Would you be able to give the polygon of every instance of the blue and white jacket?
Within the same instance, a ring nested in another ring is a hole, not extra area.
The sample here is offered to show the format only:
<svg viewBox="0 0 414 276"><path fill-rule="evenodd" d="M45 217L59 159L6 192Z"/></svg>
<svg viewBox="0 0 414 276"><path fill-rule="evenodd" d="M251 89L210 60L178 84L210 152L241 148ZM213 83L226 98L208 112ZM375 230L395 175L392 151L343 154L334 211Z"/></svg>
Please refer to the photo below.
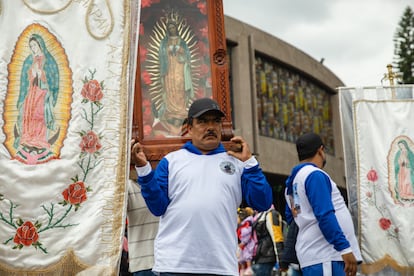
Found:
<svg viewBox="0 0 414 276"><path fill-rule="evenodd" d="M340 192L336 185L326 173L315 165L311 163L301 163L293 168L291 174L287 180L285 194L287 203L289 207L287 217L292 215L291 209L296 209L297 213L294 219L299 228L296 245L296 251L301 267L304 267L321 263L333 261L343 261L341 255L352 252L358 261L362 260L360 251L355 234L353 222L350 213Z"/></svg>
<svg viewBox="0 0 414 276"><path fill-rule="evenodd" d="M268 210L272 203L272 190L254 157L244 162L227 154L222 144L216 149L207 154L202 154L191 142L187 142L181 149L167 154L159 163L156 169L152 171L149 164L144 167L137 168L138 182L141 186L141 191L148 207L153 214L160 217L159 229L155 243L155 264L153 270L157 272L196 273L231 275L238 275L238 267L236 254L237 244L237 210L243 197L249 206L258 211Z"/></svg>

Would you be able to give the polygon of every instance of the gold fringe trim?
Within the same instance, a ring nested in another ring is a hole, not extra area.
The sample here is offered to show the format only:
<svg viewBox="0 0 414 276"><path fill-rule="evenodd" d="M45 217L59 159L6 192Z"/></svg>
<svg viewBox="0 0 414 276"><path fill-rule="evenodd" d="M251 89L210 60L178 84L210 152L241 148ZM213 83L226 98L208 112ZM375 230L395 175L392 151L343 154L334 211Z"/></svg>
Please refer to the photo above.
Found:
<svg viewBox="0 0 414 276"><path fill-rule="evenodd" d="M369 264L363 263L361 266L361 272L364 274L371 274L376 273L382 270L386 267L389 266L398 272L402 273L403 275L407 274L408 275L414 275L414 267L405 267L398 264L391 256L387 255L386 255L381 259L379 260L374 263Z"/></svg>
<svg viewBox="0 0 414 276"><path fill-rule="evenodd" d="M91 266L80 261L76 256L73 249L68 249L67 253L64 256L60 261L54 264L44 268L38 270L30 269L31 270L23 269L15 269L11 267L4 264L0 264L0 275L17 276L27 276L31 275L44 276L72 276L81 271Z"/></svg>
<svg viewBox="0 0 414 276"><path fill-rule="evenodd" d="M113 235L112 239L113 241L119 238L119 233L123 237L126 215L127 193L127 185L128 181L127 176L127 169L129 169L128 149L129 145L129 136L127 132L129 123L128 104L121 106L120 114L123 114L120 123L120 141L117 174L117 184L115 191L115 196L116 194L114 205L113 217L119 219L114 219L113 224ZM122 56L122 68L120 84L120 103L128 103L129 95L128 87L127 82L127 77L129 50L129 36L131 32L130 13L130 4L128 0L124 0L124 10L125 16L122 23L124 32L124 47ZM116 263L119 269L120 264L121 248L113 246L112 250L113 264Z"/></svg>

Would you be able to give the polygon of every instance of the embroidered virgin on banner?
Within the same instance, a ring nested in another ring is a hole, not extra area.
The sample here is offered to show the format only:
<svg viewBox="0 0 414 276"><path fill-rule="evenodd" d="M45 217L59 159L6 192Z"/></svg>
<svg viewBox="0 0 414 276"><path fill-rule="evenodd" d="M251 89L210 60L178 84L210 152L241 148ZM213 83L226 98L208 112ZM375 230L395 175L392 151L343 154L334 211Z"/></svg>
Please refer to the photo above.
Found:
<svg viewBox="0 0 414 276"><path fill-rule="evenodd" d="M131 28L136 28L130 17L137 19L139 1L100 1L1 1L0 24L1 39L0 47L0 275L21 275L26 273L48 275L73 275L87 269L99 271L99 275L117 275L121 253L126 205L127 160L132 92L129 88L130 52L131 40Z"/></svg>

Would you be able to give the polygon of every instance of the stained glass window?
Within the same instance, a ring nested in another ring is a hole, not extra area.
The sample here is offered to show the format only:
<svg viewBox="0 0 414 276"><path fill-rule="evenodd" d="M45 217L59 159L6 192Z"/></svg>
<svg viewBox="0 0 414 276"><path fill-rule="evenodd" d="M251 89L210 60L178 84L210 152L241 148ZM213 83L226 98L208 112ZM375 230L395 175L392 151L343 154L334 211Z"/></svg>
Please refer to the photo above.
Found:
<svg viewBox="0 0 414 276"><path fill-rule="evenodd" d="M257 107L257 116L260 135L294 143L301 134L312 131L320 135L326 145L326 149L328 153L334 153L333 133L332 124L332 111L331 100L332 94L315 81L305 75L291 69L271 59L256 53L255 60L256 75Z"/></svg>

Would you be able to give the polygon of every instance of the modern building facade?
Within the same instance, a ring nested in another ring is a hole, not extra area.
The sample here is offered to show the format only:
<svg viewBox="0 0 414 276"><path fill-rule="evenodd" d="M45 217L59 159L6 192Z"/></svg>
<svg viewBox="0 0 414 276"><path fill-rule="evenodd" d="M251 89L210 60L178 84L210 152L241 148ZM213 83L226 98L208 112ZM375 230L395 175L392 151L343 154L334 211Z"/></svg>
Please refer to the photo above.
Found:
<svg viewBox="0 0 414 276"><path fill-rule="evenodd" d="M234 134L243 136L247 140L253 151L257 156L268 179L273 188L276 206L279 210L283 210L284 203L283 194L284 183L292 167L298 162L294 140L301 134L310 131L314 131L322 136L327 148L327 165L325 169L337 184L346 198L346 188L341 129L340 125L338 96L336 88L344 85L338 77L320 62L293 46L269 34L233 18L225 16L225 28L230 69L230 81Z"/></svg>

